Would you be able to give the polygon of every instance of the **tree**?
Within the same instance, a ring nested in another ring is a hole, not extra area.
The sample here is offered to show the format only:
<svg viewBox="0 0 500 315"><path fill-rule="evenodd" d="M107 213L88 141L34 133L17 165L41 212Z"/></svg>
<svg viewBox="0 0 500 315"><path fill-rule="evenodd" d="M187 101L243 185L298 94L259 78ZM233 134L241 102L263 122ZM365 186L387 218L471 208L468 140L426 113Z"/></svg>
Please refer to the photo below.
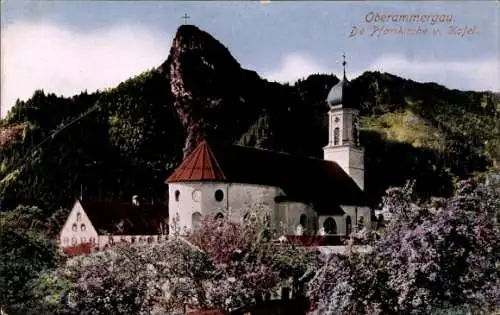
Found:
<svg viewBox="0 0 500 315"><path fill-rule="evenodd" d="M258 229L260 223L236 223L224 219L215 221L202 220L200 227L185 238L179 236L174 233L169 240L157 244L118 246L104 252L70 258L65 265L58 270L53 279L44 282L59 283L62 292L54 293L46 288L38 290L40 297L45 292L62 303L61 308L70 310L71 314L168 314L182 313L190 309L200 310L215 309L229 310L248 305L261 299L263 295L277 290L292 279L293 287L300 288L307 277L307 272L315 266L314 256L291 245L272 243L272 231ZM60 284L71 283L74 287L73 291ZM297 294L302 293L296 289Z"/></svg>
<svg viewBox="0 0 500 315"><path fill-rule="evenodd" d="M438 200L428 205L418 205L411 202L411 187L389 189L383 204L393 215L385 233L380 239L372 238L373 254L351 254L346 257L333 257L311 283L311 293L318 301L318 308L328 313L368 313L372 314L383 313L426 314L450 308L461 308L473 311L489 309L500 306L500 271L498 267L500 254L500 235L490 214L498 210L498 199L491 192L490 184L470 180L459 182L455 194L447 200Z"/></svg>
<svg viewBox="0 0 500 315"><path fill-rule="evenodd" d="M33 296L31 289L31 281L36 279L40 273L56 267L58 260L58 256L55 244L43 235L32 231L22 231L2 222L2 227L0 230L0 238L1 242L0 251L0 307L9 314L40 314L37 310L36 300Z"/></svg>

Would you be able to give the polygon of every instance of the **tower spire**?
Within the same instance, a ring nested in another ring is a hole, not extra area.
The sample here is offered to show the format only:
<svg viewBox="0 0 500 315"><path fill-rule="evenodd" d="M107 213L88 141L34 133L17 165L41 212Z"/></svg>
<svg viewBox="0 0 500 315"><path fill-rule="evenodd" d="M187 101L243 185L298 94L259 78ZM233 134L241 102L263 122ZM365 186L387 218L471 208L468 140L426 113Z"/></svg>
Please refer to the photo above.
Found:
<svg viewBox="0 0 500 315"><path fill-rule="evenodd" d="M346 78L346 69L345 71L346 66L347 62L346 64L345 57L346 57L345 55L345 51L342 55L343 59L342 63L343 69L343 79L345 82Z"/></svg>

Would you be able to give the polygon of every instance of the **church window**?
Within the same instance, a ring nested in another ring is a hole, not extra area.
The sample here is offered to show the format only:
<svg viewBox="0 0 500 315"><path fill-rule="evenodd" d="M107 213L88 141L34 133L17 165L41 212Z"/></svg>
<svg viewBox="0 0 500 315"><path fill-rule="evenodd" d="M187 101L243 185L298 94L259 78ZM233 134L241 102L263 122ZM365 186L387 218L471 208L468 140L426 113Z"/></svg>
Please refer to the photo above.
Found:
<svg viewBox="0 0 500 315"><path fill-rule="evenodd" d="M225 218L224 217L224 215L220 212L216 214L215 219L217 220Z"/></svg>
<svg viewBox="0 0 500 315"><path fill-rule="evenodd" d="M323 225L324 229L327 235L328 234L333 235L337 234L337 226L335 220L332 218L330 217L326 219Z"/></svg>
<svg viewBox="0 0 500 315"><path fill-rule="evenodd" d="M349 236L352 232L352 223L351 218L352 217L348 216L346 218L346 236Z"/></svg>
<svg viewBox="0 0 500 315"><path fill-rule="evenodd" d="M194 190L192 194L193 201L198 202L199 202L201 198L201 194L200 190Z"/></svg>
<svg viewBox="0 0 500 315"><path fill-rule="evenodd" d="M150 235L147 239L147 243L151 244L152 243L154 242L154 238L151 236Z"/></svg>
<svg viewBox="0 0 500 315"><path fill-rule="evenodd" d="M78 212L77 215L76 221L77 219L77 221L81 221L81 213Z"/></svg>
<svg viewBox="0 0 500 315"><path fill-rule="evenodd" d="M202 216L201 215L199 212L194 212L192 215L192 226L194 227L198 227L200 225Z"/></svg>
<svg viewBox="0 0 500 315"><path fill-rule="evenodd" d="M362 230L364 227L364 217L362 216L360 216L358 220L358 230Z"/></svg>
<svg viewBox="0 0 500 315"><path fill-rule="evenodd" d="M215 193L215 200L219 202L223 200L224 196L224 194L222 190L218 189Z"/></svg>
<svg viewBox="0 0 500 315"><path fill-rule="evenodd" d="M175 202L176 200L178 203L180 195L180 191L178 190L176 190L174 194L175 198Z"/></svg>
<svg viewBox="0 0 500 315"><path fill-rule="evenodd" d="M77 231L77 225L75 222L72 226L72 231Z"/></svg>
<svg viewBox="0 0 500 315"><path fill-rule="evenodd" d="M90 237L89 241L91 244L95 244L96 243L96 239L94 237Z"/></svg>
<svg viewBox="0 0 500 315"><path fill-rule="evenodd" d="M80 228L81 230L82 231L86 231L86 227L85 224L81 224Z"/></svg>
<svg viewBox="0 0 500 315"><path fill-rule="evenodd" d="M306 227L306 223L307 217L305 214L302 214L300 217L300 226L301 224L304 229Z"/></svg>
<svg viewBox="0 0 500 315"><path fill-rule="evenodd" d="M77 238L76 237L72 237L71 241L72 245L78 244L77 243Z"/></svg>
<svg viewBox="0 0 500 315"><path fill-rule="evenodd" d="M64 245L68 245L69 243L69 238L68 237L64 237L63 239L63 243Z"/></svg>
<svg viewBox="0 0 500 315"><path fill-rule="evenodd" d="M334 145L338 145L339 143L340 134L340 130L339 127L336 127L334 130Z"/></svg>

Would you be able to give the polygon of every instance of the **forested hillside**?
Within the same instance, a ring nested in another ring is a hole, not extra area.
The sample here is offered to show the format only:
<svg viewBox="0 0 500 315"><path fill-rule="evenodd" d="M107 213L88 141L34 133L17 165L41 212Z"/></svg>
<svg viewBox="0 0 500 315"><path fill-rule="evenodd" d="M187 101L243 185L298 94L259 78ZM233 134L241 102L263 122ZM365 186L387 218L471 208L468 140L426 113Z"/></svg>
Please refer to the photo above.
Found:
<svg viewBox="0 0 500 315"><path fill-rule="evenodd" d="M242 68L226 48L209 34L193 26L185 25L180 27L174 39L167 60L162 64L122 83L115 88L90 94L85 92L70 98L60 97L37 90L27 102L17 102L0 126L0 204L2 209L12 209L21 204L41 207L49 217L55 209L70 206L82 191L86 199L114 199L129 200L133 194L142 195L147 201L166 202L165 178L202 137L216 138L222 141L320 157L327 140L327 107L324 101L329 90L339 79L333 75L315 74L292 85L285 85L264 80L257 73ZM367 72L352 80L356 97L362 108L362 144L366 149L366 188L373 200L377 200L389 186L401 185L408 179L416 179L415 193L424 198L433 195L448 195L456 179L468 177L499 165L500 158L500 96L495 93L451 90L434 83L419 83L386 73Z"/></svg>

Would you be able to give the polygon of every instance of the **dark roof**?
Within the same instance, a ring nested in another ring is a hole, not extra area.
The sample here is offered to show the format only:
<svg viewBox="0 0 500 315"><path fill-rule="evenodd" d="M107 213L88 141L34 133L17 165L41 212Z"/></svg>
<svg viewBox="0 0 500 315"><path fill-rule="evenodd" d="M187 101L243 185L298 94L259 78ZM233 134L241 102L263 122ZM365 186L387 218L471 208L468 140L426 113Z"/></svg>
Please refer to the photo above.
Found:
<svg viewBox="0 0 500 315"><path fill-rule="evenodd" d="M160 227L162 223L168 224L168 207L161 204L145 204L137 206L127 203L115 203L80 200L82 207L92 223L99 235L104 231L111 234L118 235L156 235L160 233Z"/></svg>
<svg viewBox="0 0 500 315"><path fill-rule="evenodd" d="M359 104L355 103L354 93L351 82L346 78L344 73L343 79L339 81L336 85L333 86L329 92L326 101L329 106L334 106L341 105L345 108L352 108L359 109Z"/></svg>
<svg viewBox="0 0 500 315"><path fill-rule="evenodd" d="M311 202L317 207L319 212L330 213L332 209L322 206L334 204L363 206L368 204L363 192L352 179L337 163L320 159L289 154L235 145L225 145L202 141L186 158L167 180L166 183L193 181L215 181L264 185L280 187L289 199L305 202Z"/></svg>

